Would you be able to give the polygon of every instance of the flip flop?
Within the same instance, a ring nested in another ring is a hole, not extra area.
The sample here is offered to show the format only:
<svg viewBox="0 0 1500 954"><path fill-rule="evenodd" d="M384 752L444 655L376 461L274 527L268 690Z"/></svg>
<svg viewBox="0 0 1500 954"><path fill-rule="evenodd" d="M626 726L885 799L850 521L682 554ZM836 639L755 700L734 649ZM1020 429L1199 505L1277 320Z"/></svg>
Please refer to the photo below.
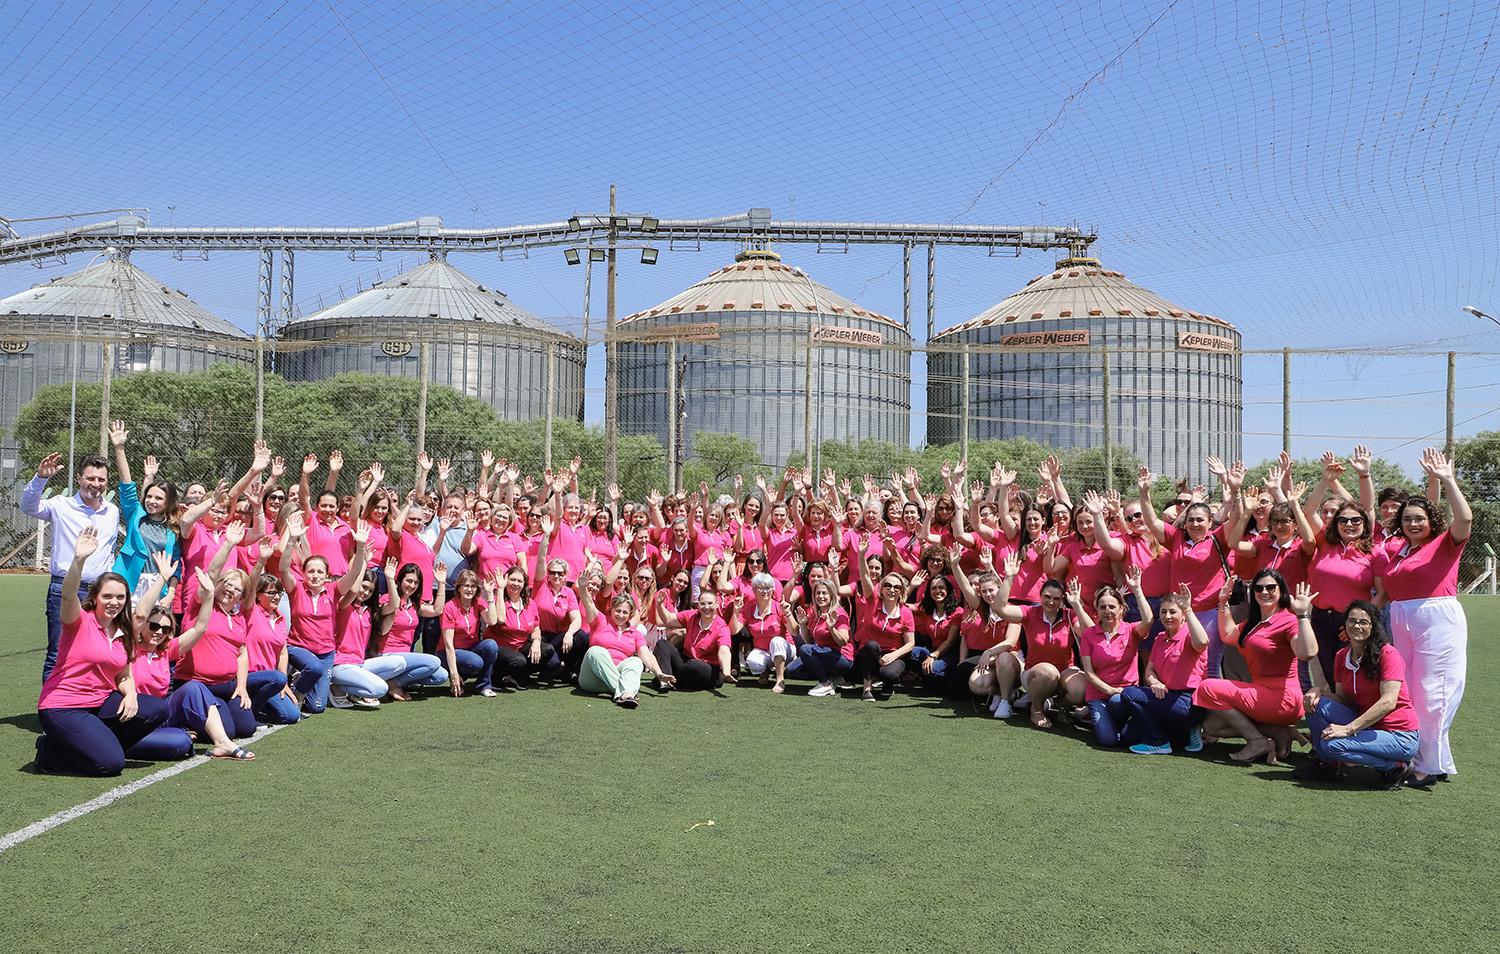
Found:
<svg viewBox="0 0 1500 954"><path fill-rule="evenodd" d="M255 759L255 754L242 747L236 746L231 752L223 753L209 753L210 758L246 761Z"/></svg>

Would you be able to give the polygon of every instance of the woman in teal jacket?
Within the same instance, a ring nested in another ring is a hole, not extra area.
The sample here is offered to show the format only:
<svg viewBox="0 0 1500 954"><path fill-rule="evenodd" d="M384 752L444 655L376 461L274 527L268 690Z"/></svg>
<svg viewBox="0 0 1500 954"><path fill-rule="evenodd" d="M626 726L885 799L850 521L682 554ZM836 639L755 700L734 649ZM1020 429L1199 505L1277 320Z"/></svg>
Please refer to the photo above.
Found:
<svg viewBox="0 0 1500 954"><path fill-rule="evenodd" d="M110 439L114 449L119 480L118 492L122 526L125 532L113 570L124 577L133 594L140 594L150 587L154 574L152 553L164 551L173 562L180 562L179 534L177 528L177 491L170 482L155 482L156 458L148 456L145 462L145 488L143 494L133 481L125 449L128 433L123 421L111 422ZM164 599L173 582L168 581L162 591Z"/></svg>

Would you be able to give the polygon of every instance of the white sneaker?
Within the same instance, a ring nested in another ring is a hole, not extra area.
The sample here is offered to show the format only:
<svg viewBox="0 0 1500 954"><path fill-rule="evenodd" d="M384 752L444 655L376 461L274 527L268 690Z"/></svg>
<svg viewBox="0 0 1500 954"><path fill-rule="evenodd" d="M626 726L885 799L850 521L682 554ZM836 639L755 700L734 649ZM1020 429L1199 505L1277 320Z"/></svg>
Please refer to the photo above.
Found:
<svg viewBox="0 0 1500 954"><path fill-rule="evenodd" d="M1007 701L1000 699L993 711L994 718L999 719L1008 719L1012 717L1013 713L1013 706Z"/></svg>
<svg viewBox="0 0 1500 954"><path fill-rule="evenodd" d="M346 694L342 693L331 693L329 699L329 706L334 708L343 709L353 708L354 704Z"/></svg>
<svg viewBox="0 0 1500 954"><path fill-rule="evenodd" d="M354 707L365 709L375 709L379 708L381 704L379 700L373 697L362 696L358 697L353 697L350 701Z"/></svg>
<svg viewBox="0 0 1500 954"><path fill-rule="evenodd" d="M833 684L828 682L823 682L818 684L808 692L808 696L813 697L826 697L834 695L835 691Z"/></svg>
<svg viewBox="0 0 1500 954"><path fill-rule="evenodd" d="M486 687L485 689L480 690L478 694L483 697L494 697L498 695L493 688Z"/></svg>

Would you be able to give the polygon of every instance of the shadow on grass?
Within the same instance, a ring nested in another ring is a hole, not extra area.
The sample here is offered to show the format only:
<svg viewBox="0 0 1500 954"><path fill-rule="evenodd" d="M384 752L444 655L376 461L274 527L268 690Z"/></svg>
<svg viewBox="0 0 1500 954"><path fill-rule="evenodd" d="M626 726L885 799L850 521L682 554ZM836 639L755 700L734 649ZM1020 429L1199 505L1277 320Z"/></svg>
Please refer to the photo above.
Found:
<svg viewBox="0 0 1500 954"><path fill-rule="evenodd" d="M40 734L41 730L39 719L36 712L31 711L0 718L0 726L8 725L17 727L35 734Z"/></svg>

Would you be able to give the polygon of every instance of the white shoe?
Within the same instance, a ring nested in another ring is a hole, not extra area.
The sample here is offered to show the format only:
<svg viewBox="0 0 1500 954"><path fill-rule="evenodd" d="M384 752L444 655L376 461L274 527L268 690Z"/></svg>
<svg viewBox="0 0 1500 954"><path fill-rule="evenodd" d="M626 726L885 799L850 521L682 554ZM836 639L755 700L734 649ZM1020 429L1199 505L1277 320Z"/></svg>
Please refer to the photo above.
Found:
<svg viewBox="0 0 1500 954"><path fill-rule="evenodd" d="M353 706L364 709L375 709L380 708L381 702L373 697L361 696L359 697L354 697L350 700Z"/></svg>
<svg viewBox="0 0 1500 954"><path fill-rule="evenodd" d="M342 693L331 693L329 699L329 706L333 708L344 709L353 708L354 704L346 694Z"/></svg>
<svg viewBox="0 0 1500 954"><path fill-rule="evenodd" d="M813 697L826 697L834 695L835 691L833 684L828 682L818 683L818 684L808 692L808 696Z"/></svg>
<svg viewBox="0 0 1500 954"><path fill-rule="evenodd" d="M1024 709L1030 707L1030 699L1029 692L1025 692L1014 701L1013 706L1016 709Z"/></svg>
<svg viewBox="0 0 1500 954"><path fill-rule="evenodd" d="M1002 699L997 701L999 702L993 711L994 718L999 719L1008 719L1012 717L1013 713L1013 707L1009 702Z"/></svg>
<svg viewBox="0 0 1500 954"><path fill-rule="evenodd" d="M478 691L480 696L489 698L497 696L496 691L492 688L486 687L485 689Z"/></svg>

